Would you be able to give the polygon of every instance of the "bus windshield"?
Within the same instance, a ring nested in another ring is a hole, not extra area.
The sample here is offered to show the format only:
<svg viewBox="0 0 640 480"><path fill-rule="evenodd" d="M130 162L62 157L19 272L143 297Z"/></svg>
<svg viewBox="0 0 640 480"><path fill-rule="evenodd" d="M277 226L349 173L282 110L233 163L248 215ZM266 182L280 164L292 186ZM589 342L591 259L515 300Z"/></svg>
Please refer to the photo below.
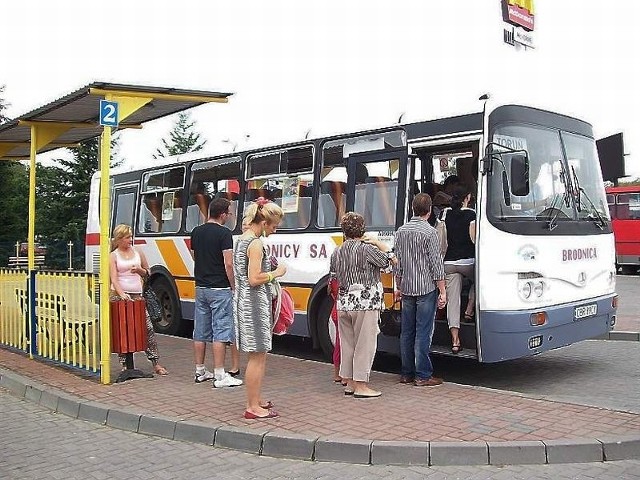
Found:
<svg viewBox="0 0 640 480"><path fill-rule="evenodd" d="M488 209L490 215L499 221L542 221L554 223L569 220L583 220L604 222L610 220L594 140L586 137L540 126L509 124L500 126L493 132L492 141L496 145L493 151L499 153L494 159L493 172L488 178L489 196ZM528 168L519 177L514 175L511 163L515 155L523 155L525 150L528 158Z"/></svg>

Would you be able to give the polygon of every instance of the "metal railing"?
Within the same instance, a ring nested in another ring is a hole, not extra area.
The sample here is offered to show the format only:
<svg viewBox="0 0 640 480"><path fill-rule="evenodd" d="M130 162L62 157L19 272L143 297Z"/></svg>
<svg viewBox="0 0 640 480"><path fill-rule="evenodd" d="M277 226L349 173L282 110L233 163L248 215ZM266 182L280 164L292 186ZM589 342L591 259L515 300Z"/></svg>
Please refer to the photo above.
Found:
<svg viewBox="0 0 640 480"><path fill-rule="evenodd" d="M0 270L0 343L23 350L31 355L46 359L96 374L100 373L101 358L100 349L100 326L97 293L97 275L86 272L32 271L30 276L24 271Z"/></svg>

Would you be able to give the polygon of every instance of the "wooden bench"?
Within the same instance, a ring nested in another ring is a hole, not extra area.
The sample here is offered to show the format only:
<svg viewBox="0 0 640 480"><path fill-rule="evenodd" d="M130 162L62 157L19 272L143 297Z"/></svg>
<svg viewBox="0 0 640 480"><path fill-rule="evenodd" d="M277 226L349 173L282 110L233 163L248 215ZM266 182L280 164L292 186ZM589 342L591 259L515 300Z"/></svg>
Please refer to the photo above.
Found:
<svg viewBox="0 0 640 480"><path fill-rule="evenodd" d="M19 268L26 269L28 266L28 257L20 256L18 257L14 256L9 257L8 266L10 268ZM38 255L34 257L34 265L36 268L40 268L44 267L45 261L45 255Z"/></svg>

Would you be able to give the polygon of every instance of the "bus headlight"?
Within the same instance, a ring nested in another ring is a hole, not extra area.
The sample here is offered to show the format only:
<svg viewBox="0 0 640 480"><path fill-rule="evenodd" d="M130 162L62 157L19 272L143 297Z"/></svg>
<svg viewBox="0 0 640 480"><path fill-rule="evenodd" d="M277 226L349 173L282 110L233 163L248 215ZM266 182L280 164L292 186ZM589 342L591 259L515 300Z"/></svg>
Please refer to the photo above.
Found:
<svg viewBox="0 0 640 480"><path fill-rule="evenodd" d="M544 282L540 281L541 282L537 282L533 288L533 290L535 294L537 297L541 297L542 296L544 292L545 286Z"/></svg>
<svg viewBox="0 0 640 480"><path fill-rule="evenodd" d="M531 282L527 282L522 285L521 290L522 297L526 299L530 298L533 288L533 286Z"/></svg>

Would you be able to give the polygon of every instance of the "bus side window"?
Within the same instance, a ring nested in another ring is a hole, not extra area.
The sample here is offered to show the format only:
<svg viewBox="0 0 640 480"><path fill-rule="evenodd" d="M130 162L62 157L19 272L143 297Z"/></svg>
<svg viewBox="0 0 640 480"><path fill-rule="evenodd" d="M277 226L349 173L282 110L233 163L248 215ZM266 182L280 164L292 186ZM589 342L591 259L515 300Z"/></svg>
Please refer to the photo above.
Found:
<svg viewBox="0 0 640 480"><path fill-rule="evenodd" d="M187 207L186 222L186 229L189 233L194 228L206 222L208 215L208 210L210 199L206 193L198 192L193 195L193 203Z"/></svg>
<svg viewBox="0 0 640 480"><path fill-rule="evenodd" d="M607 194L606 197L608 205L611 220L617 218L616 211L616 196L613 194Z"/></svg>
<svg viewBox="0 0 640 480"><path fill-rule="evenodd" d="M165 216L163 213L163 220L161 230L161 232L166 233L174 233L179 231L181 223L183 209L182 204L182 198L181 200L182 191L180 190L175 192L169 192L173 194L173 202L172 207L169 211L170 216Z"/></svg>
<svg viewBox="0 0 640 480"><path fill-rule="evenodd" d="M143 196L142 207L140 210L139 227L139 231L146 233L156 233L160 231L161 218L162 212L162 198L157 194L148 194Z"/></svg>
<svg viewBox="0 0 640 480"><path fill-rule="evenodd" d="M634 194L629 194L629 212L630 218L637 220L640 219L640 194L636 193L632 193Z"/></svg>

